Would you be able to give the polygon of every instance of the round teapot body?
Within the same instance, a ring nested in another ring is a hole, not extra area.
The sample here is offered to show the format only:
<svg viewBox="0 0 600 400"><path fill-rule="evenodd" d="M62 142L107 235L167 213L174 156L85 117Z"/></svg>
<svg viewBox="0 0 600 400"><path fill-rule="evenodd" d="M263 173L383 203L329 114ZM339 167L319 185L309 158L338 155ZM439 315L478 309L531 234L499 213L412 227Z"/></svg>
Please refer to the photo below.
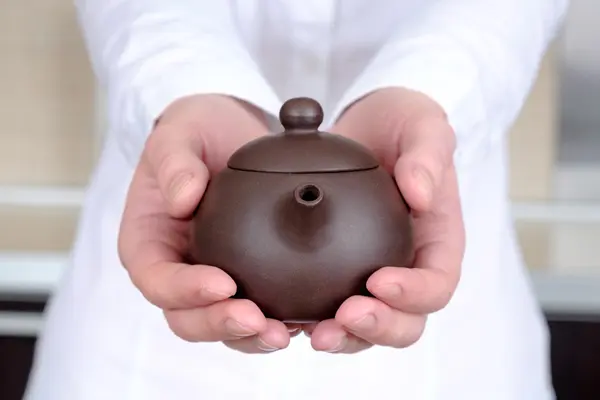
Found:
<svg viewBox="0 0 600 400"><path fill-rule="evenodd" d="M239 287L236 297L249 299L256 303L266 316L286 322L313 322L333 318L340 305L352 295L368 295L365 284L370 275L383 266L410 267L413 255L411 222L408 208L390 174L379 167L367 170L332 173L313 173L293 174L254 172L225 169L211 181L193 219L190 254L192 262L219 267L231 276Z"/></svg>

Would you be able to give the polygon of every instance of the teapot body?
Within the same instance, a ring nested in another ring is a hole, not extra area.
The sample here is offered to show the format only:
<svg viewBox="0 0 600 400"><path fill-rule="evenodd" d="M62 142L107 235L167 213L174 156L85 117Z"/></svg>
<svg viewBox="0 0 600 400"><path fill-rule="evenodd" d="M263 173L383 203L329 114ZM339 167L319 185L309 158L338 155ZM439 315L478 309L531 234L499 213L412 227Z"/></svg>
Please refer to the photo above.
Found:
<svg viewBox="0 0 600 400"><path fill-rule="evenodd" d="M314 322L332 318L341 304L352 295L368 295L365 284L370 275L384 266L409 267L413 257L410 212L391 175L380 167L366 170L329 173L309 173L293 174L243 171L227 168L215 176L210 183L192 221L190 256L193 263L216 266L230 275L239 287L235 297L248 299L256 303L266 316L286 322Z"/></svg>

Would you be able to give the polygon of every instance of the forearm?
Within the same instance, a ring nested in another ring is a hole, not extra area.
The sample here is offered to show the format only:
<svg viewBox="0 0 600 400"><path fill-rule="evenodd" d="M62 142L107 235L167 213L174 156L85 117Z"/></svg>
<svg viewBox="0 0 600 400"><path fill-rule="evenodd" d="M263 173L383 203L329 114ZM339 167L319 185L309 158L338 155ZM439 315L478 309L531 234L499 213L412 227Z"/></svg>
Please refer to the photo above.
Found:
<svg viewBox="0 0 600 400"><path fill-rule="evenodd" d="M237 35L227 2L179 0L76 0L80 21L93 67L100 82L106 88L109 107L108 116L112 132L118 135L128 159L135 164L157 117L175 100L189 95L214 93L234 96L275 114L279 106L278 100Z"/></svg>
<svg viewBox="0 0 600 400"><path fill-rule="evenodd" d="M467 159L507 131L517 115L535 79L540 61L562 20L568 4L567 0L445 0L434 2L419 15L412 17L406 26L400 26L344 96L337 109L337 116L352 102L370 92L385 87L404 87L422 92L438 102L445 110L457 136L458 158Z"/></svg>

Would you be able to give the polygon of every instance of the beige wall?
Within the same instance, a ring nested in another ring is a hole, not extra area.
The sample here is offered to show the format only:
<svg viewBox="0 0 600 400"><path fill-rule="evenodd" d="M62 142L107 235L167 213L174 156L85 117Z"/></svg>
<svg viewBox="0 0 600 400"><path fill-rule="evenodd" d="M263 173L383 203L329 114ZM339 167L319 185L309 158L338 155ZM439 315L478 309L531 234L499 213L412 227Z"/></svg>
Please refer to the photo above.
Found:
<svg viewBox="0 0 600 400"><path fill-rule="evenodd" d="M514 126L510 135L510 183L511 197L516 200L548 200L551 196L556 150L558 103L558 74L556 56L556 49L552 48L543 60L537 80L521 113Z"/></svg>
<svg viewBox="0 0 600 400"><path fill-rule="evenodd" d="M0 52L3 56L0 65L0 118L2 125L0 136L0 184L84 184L92 166L94 146L94 83L77 25L71 0L50 0L35 2L16 0L4 0L0 14ZM539 78L524 109L511 134L511 195L516 199L538 199L548 197L554 156L556 93L556 66L554 62L554 53L550 52L543 64Z"/></svg>
<svg viewBox="0 0 600 400"><path fill-rule="evenodd" d="M0 133L0 185L85 185L94 161L95 98L94 81L76 22L72 0L49 0L41 1L3 0L0 14L0 89L0 119L2 126ZM555 53L550 52L543 64L539 78L510 136L511 154L511 194L514 199L543 199L548 197L551 189L551 176L555 153L554 140L556 133L555 115L557 96ZM65 249L69 246L76 220L76 211L0 208L0 225L14 228L0 232L0 249ZM526 256L532 259L548 252L547 230L523 225L520 231L522 242L527 243ZM38 226L33 233L32 225Z"/></svg>
<svg viewBox="0 0 600 400"><path fill-rule="evenodd" d="M0 251L15 251L19 252L38 251L68 251L71 246L74 237L79 215L78 210L62 208L32 208L17 206L2 206L0 210Z"/></svg>
<svg viewBox="0 0 600 400"><path fill-rule="evenodd" d="M510 194L512 199L518 201L543 201L552 199L558 129L558 77L556 48L551 48L542 63L538 78L519 117L510 134ZM556 244L557 229L551 224L527 221L517 221L517 230L526 264L532 268L554 265L553 249Z"/></svg>
<svg viewBox="0 0 600 400"><path fill-rule="evenodd" d="M94 162L95 124L94 80L76 21L72 0L45 0L41 1L3 0L0 6L0 112L0 185L85 185ZM31 208L19 206L1 206L0 214L0 251L62 251L70 249L79 210L55 208Z"/></svg>
<svg viewBox="0 0 600 400"><path fill-rule="evenodd" d="M2 126L0 133L0 184L85 184L93 162L94 82L76 23L72 0L49 0L39 1L3 0L0 8L0 53L2 57L0 64L0 119Z"/></svg>

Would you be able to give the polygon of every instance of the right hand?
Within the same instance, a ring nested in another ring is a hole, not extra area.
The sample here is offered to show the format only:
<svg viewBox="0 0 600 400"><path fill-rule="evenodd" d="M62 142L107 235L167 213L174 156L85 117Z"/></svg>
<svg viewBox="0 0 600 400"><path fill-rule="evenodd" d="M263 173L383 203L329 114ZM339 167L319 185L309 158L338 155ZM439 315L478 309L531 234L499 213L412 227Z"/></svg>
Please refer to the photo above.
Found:
<svg viewBox="0 0 600 400"><path fill-rule="evenodd" d="M224 168L230 155L245 143L267 133L267 129L256 108L230 97L213 95L199 95L178 100L166 109L148 139L129 189L119 235L119 255L134 284L151 303L162 309L169 326L178 337L191 342L223 342L229 347L248 353L269 352L288 347L291 333L300 333L299 327L287 326L278 321L267 319L254 303L247 300L230 298L236 291L236 284L225 272L213 266L185 264L184 259L189 241L189 227L191 215L202 197L210 176Z"/></svg>

